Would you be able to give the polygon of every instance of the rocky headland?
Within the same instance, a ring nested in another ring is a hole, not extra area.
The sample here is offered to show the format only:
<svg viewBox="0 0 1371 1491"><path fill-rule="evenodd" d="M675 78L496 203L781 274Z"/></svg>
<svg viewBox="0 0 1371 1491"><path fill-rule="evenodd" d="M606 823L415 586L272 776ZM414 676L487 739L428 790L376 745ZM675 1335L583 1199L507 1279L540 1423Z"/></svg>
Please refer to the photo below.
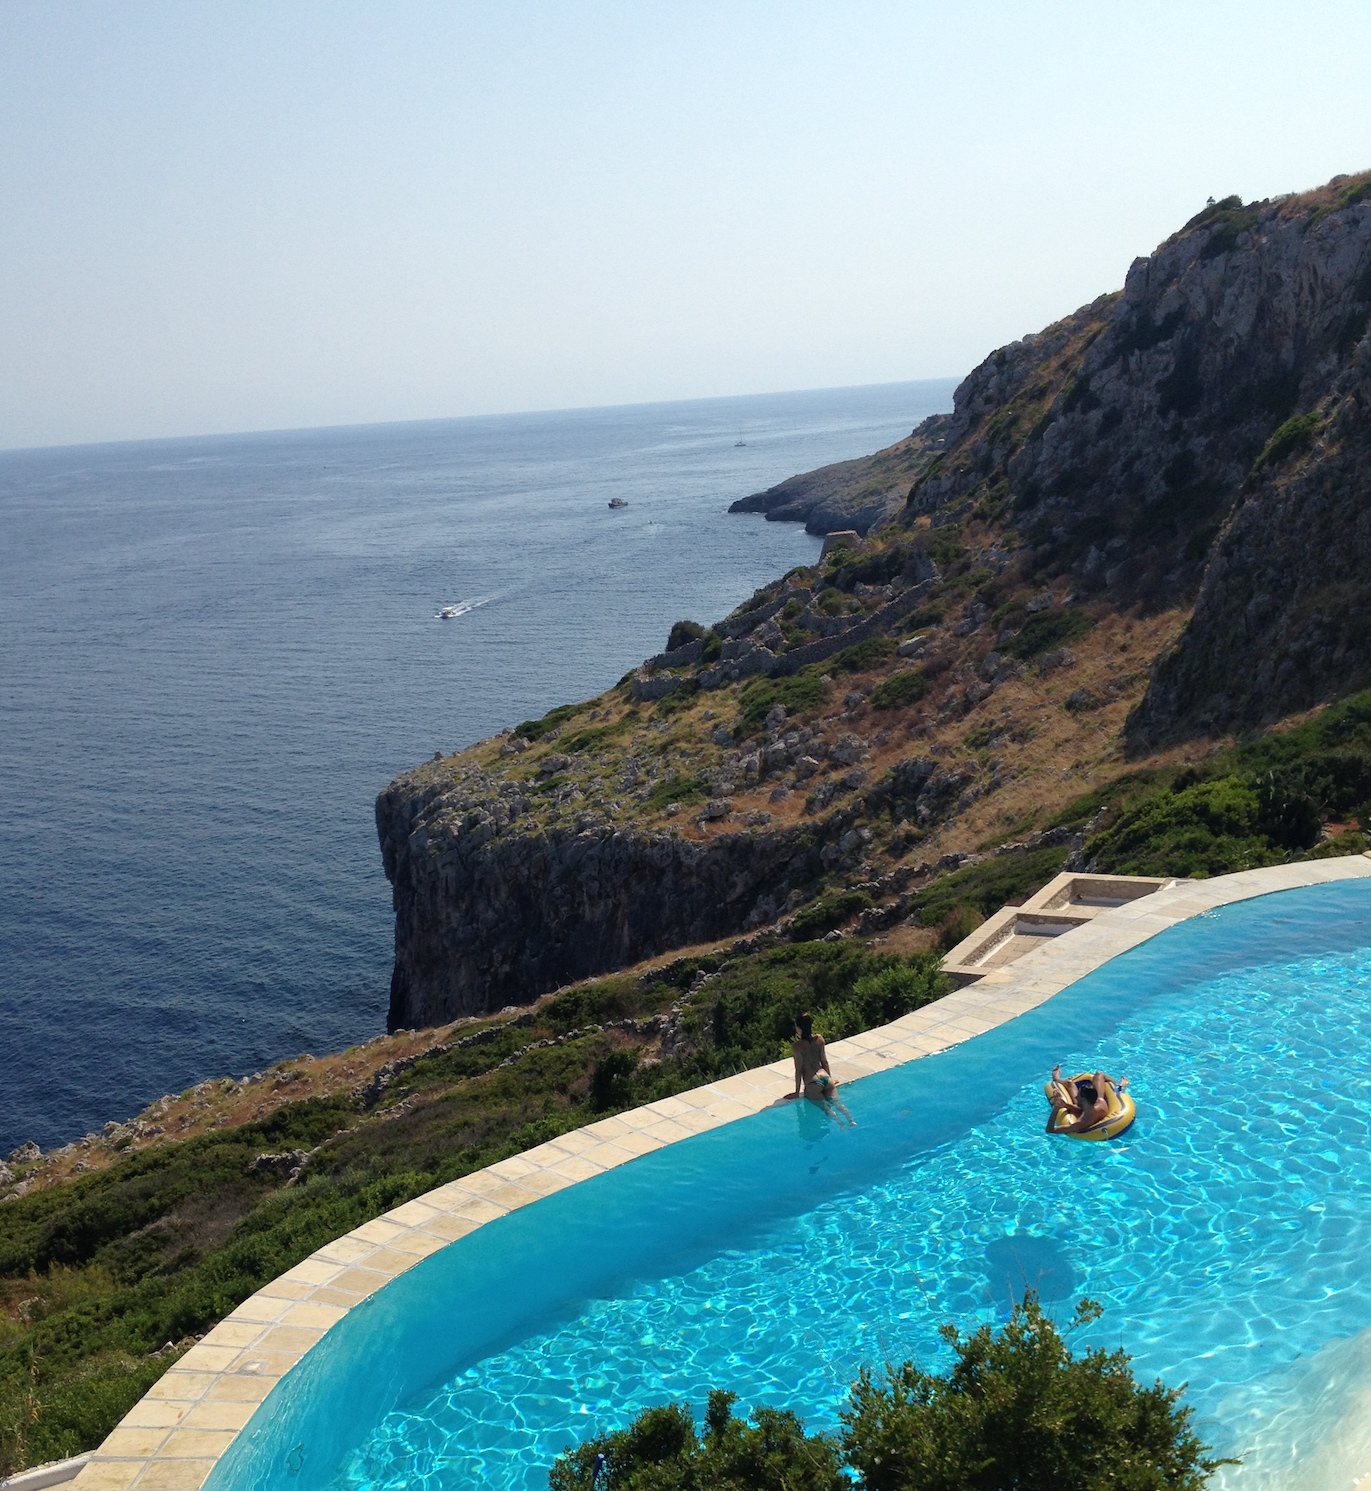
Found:
<svg viewBox="0 0 1371 1491"><path fill-rule="evenodd" d="M827 534L850 529L863 537L885 525L903 510L911 483L923 474L944 449L944 433L951 419L948 415L936 415L922 422L907 438L872 455L836 463L789 478L763 491L737 500L728 508L731 513L763 513L768 521L803 522L810 533Z"/></svg>
<svg viewBox="0 0 1371 1491"><path fill-rule="evenodd" d="M377 800L377 826L397 911L391 1028L432 1023L530 1000L561 984L693 942L764 928L840 890L885 885L915 864L975 853L1043 830L1069 799L1123 777L1129 758L1159 766L1204 756L1219 739L1330 702L1371 679L1371 403L1371 174L1268 203L1213 202L1127 274L1123 289L988 357L956 390L955 407L886 451L792 479L733 508L867 535L766 587L713 626L679 622L662 652L609 692L398 778Z"/></svg>

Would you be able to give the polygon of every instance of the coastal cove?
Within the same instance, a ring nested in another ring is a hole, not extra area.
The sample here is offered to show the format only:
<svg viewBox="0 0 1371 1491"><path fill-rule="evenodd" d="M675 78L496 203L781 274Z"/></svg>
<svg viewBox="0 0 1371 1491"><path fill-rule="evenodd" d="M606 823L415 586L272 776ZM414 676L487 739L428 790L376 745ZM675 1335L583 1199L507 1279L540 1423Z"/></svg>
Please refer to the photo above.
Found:
<svg viewBox="0 0 1371 1491"><path fill-rule="evenodd" d="M661 645L678 616L714 617L819 547L798 525L727 516L728 503L791 474L886 444L950 403L952 381L627 408L0 454L0 501L9 535L0 588L6 679L0 709L9 755L0 819L16 872L0 918L5 1029L0 1154L30 1138L48 1148L206 1076L249 1071L300 1050L332 1050L383 1030L391 952L391 911L372 826L372 798L398 770L603 688ZM443 604L466 608L452 621L434 619Z"/></svg>

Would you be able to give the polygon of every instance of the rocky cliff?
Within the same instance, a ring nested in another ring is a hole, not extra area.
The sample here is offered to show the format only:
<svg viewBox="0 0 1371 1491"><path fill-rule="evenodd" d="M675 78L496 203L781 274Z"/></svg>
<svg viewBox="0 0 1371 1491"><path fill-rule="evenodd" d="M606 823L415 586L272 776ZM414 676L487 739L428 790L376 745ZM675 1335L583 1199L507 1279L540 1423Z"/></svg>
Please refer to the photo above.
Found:
<svg viewBox="0 0 1371 1491"><path fill-rule="evenodd" d="M864 820L931 812L962 794L971 776L930 759L909 761L876 786L820 818L738 832L731 802L703 804L701 826L714 821L722 831L689 838L669 829L600 818L565 827L537 823L535 805L486 772L431 764L396 780L377 801L377 825L396 909L396 953L389 1016L391 1030L437 1024L457 1016L492 1011L587 976L639 962L668 949L707 941L775 921L782 912L808 900L830 870L853 870L865 857L873 835ZM801 748L786 745L777 725L769 732L773 780ZM859 755L852 744L837 747L838 765ZM867 773L847 773L860 786Z"/></svg>
<svg viewBox="0 0 1371 1491"><path fill-rule="evenodd" d="M1371 674L1371 173L1261 204L1213 203L1128 273L1125 288L986 358L957 388L954 409L878 455L793 480L736 506L823 525L870 526L867 540L770 584L712 627L678 622L664 651L613 690L401 777L377 801L377 823L396 910L393 1029L525 1002L558 985L681 946L758 927L837 889L869 898L920 863L949 862L1051 824L1070 800L1120 780L1126 750L1171 770L1193 740L1271 720L1348 693Z"/></svg>
<svg viewBox="0 0 1371 1491"><path fill-rule="evenodd" d="M772 487L734 502L728 510L733 513L763 513L769 521L803 521L809 533L825 534L852 529L864 537L902 511L909 487L943 450L943 436L950 417L937 414L922 422L908 438L872 455L834 464L792 477Z"/></svg>
<svg viewBox="0 0 1371 1491"><path fill-rule="evenodd" d="M1371 175L1361 175L1300 196L1244 205L1236 197L1210 206L1152 255L1134 262L1121 295L1107 296L1039 335L995 352L960 385L945 433L946 453L911 490L905 520L957 521L976 509L1011 526L1026 544L1025 568L1043 576L1069 575L1080 591L1125 608L1197 603L1194 617L1129 727L1136 747L1197 732L1258 724L1349 691L1371 672L1365 579L1371 559L1368 543L1368 319L1371 315Z"/></svg>
<svg viewBox="0 0 1371 1491"><path fill-rule="evenodd" d="M804 884L820 869L812 834L728 833L701 843L631 825L621 829L602 819L576 827L519 822L532 804L478 771L456 778L426 768L399 779L377 801L377 825L396 908L396 957L391 986L390 1028L436 1024L459 1015L495 1010L588 975L627 965L666 949L717 937L775 912L793 884Z"/></svg>

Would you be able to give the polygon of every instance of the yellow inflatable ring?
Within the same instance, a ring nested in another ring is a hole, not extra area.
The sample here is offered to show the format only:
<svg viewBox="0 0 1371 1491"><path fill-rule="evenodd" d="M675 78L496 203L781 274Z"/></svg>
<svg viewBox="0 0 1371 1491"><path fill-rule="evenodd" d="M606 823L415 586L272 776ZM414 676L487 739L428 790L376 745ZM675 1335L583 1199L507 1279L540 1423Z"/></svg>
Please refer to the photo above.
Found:
<svg viewBox="0 0 1371 1491"><path fill-rule="evenodd" d="M1108 1113L1103 1121L1082 1132L1066 1133L1066 1137L1084 1140L1103 1141L1119 1136L1130 1127L1136 1116L1136 1106L1128 1091L1120 1092L1111 1084L1107 1084ZM1054 1116L1052 1132L1060 1133L1074 1121L1068 1113L1059 1109ZM1075 1082L1084 1079L1093 1079L1093 1073L1078 1073L1069 1080ZM1059 1084L1050 1081L1043 1090L1050 1098Z"/></svg>

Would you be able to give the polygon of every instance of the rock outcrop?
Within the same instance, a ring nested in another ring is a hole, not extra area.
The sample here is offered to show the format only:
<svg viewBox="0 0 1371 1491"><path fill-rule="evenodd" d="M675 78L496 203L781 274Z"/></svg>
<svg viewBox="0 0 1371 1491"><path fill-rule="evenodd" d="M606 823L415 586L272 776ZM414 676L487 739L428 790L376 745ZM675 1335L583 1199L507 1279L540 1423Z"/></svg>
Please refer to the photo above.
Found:
<svg viewBox="0 0 1371 1491"><path fill-rule="evenodd" d="M792 477L764 491L735 501L728 510L734 513L763 513L769 521L804 522L809 533L825 535L850 528L863 536L878 529L902 510L910 483L922 473L943 449L943 435L950 416L937 414L922 422L909 437L870 456L837 463Z"/></svg>
<svg viewBox="0 0 1371 1491"><path fill-rule="evenodd" d="M1371 318L1371 175L1340 179L1314 193L1244 206L1235 198L1210 206L1150 257L1134 261L1121 294L1103 297L1045 332L995 352L960 385L945 434L946 452L911 489L905 519L948 523L974 514L1012 525L1029 547L1034 572L1070 575L1080 594L1151 609L1197 602L1196 616L1133 719L1135 747L1195 732L1259 724L1357 687L1368 675L1368 501L1368 322Z"/></svg>
<svg viewBox="0 0 1371 1491"><path fill-rule="evenodd" d="M762 896L784 895L789 883L810 880L820 866L804 834L724 834L706 844L604 824L579 832L563 829L529 833L501 831L490 811L494 783L421 781L414 774L398 779L377 801L377 823L396 913L396 956L391 986L390 1029L429 1025L530 1000L567 982L641 960L668 948L713 938L744 927Z"/></svg>
<svg viewBox="0 0 1371 1491"><path fill-rule="evenodd" d="M856 820L873 812L928 817L966 792L971 776L927 760L912 760L827 817L784 831L725 832L705 842L602 823L580 830L525 830L519 822L529 805L491 778L432 762L398 779L377 800L376 815L386 874L392 885L397 930L388 1022L391 1030L426 1026L531 1000L570 981L629 965L668 949L744 931L779 917L793 891L800 901L826 871L858 863L871 836L853 829ZM728 803L708 803L700 809L702 817L729 817Z"/></svg>

